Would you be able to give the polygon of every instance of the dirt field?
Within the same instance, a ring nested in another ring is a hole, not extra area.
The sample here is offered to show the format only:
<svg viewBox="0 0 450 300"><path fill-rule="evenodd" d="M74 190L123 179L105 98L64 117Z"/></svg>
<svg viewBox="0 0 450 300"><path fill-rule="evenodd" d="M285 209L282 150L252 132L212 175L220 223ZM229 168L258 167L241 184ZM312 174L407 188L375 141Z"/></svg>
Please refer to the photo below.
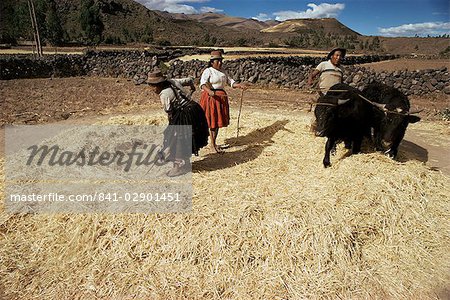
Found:
<svg viewBox="0 0 450 300"><path fill-rule="evenodd" d="M126 79L78 77L74 78L32 79L0 81L0 95L3 103L0 113L0 124L33 124L91 116L138 111L142 109L155 108L161 108L157 96L153 94L150 88L144 85L136 86L131 81ZM245 93L244 102L245 106L252 107L292 111L293 110L307 110L311 108L309 102L314 101L318 96L314 93L306 93L298 90L261 88L255 86L249 88ZM440 120L439 112L450 106L450 96L443 94L435 94L426 96L410 96L412 110L425 110L419 115L427 120ZM240 91L230 89L231 106L236 105L240 97ZM199 90L193 94L194 99L199 99Z"/></svg>
<svg viewBox="0 0 450 300"><path fill-rule="evenodd" d="M325 140L310 133L312 117L310 102L318 97L314 94L284 89L263 89L254 87L244 92L228 89L231 106L231 125L220 131L219 144L227 143L231 145L221 156L202 149L199 157L193 157L193 211L187 214L62 214L58 215L36 214L17 215L5 213L0 205L0 299L95 299L338 299L447 299L449 281L448 224L450 173L450 126L437 113L450 105L448 96L442 94L410 98L413 109L423 109L421 122L410 125L400 148L398 162L365 148L362 154L349 156L340 144L328 170L321 165ZM158 98L147 85L135 86L131 80L87 77L0 81L0 124L37 124L44 123L167 124ZM237 110L243 99L240 137L236 138ZM0 153L0 172L5 164ZM4 184L0 183L0 194L4 192ZM193 96L199 100L199 90ZM5 142L0 135L0 146Z"/></svg>
<svg viewBox="0 0 450 300"><path fill-rule="evenodd" d="M54 79L35 79L0 81L0 97L4 100L0 114L0 124L36 124L67 120L67 122L90 121L96 120L104 116L140 113L147 111L160 110L159 98L145 85L135 86L132 82L125 79L101 78L56 78ZM316 99L316 95L288 89L269 89L253 88L245 91L243 99L243 112L259 110L270 111L275 114L281 114L289 112L307 113L311 108L309 102ZM410 97L413 110L425 109L419 114L425 121L438 121L442 118L438 113L444 109L450 107L450 98L445 95L433 95L425 97ZM431 148L428 160L432 167L442 168L446 173L450 174L449 152L445 149L448 141L444 140L442 145ZM231 109L237 109L241 96L241 91L229 89ZM412 125L406 135L413 142L417 142L424 148L428 147L423 138L419 138ZM199 99L199 90L193 94L194 99Z"/></svg>
<svg viewBox="0 0 450 300"><path fill-rule="evenodd" d="M361 66L371 69L377 72L382 71L386 71L390 72L398 70L406 70L410 71L430 69L438 69L442 67L446 67L450 71L450 61L445 59L426 60L418 59L397 59L399 60L384 61L366 64L362 64Z"/></svg>

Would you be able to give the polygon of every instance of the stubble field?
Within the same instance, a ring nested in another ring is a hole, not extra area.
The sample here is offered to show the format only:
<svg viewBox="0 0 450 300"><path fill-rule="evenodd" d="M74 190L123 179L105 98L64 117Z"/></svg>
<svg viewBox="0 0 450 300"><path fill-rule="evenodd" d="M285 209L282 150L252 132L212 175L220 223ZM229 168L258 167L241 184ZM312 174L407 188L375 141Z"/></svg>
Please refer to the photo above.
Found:
<svg viewBox="0 0 450 300"><path fill-rule="evenodd" d="M187 214L59 215L13 215L0 211L0 298L13 299L97 298L102 299L345 299L445 299L449 294L450 228L449 223L450 173L448 167L450 140L449 123L441 120L437 112L450 106L446 95L410 98L414 109L424 108L422 121L409 127L396 162L366 146L362 154L350 156L340 145L329 169L324 169L321 163L325 141L309 132L312 116L308 102L315 99L317 95L291 90L251 88L241 96L240 91L229 89L232 116L231 125L220 131L219 141L230 145L223 155L214 154L205 149L193 161L193 211ZM2 105L1 124L73 123L130 124L167 124L158 99L147 86L137 86L124 79L100 78L7 80L0 82ZM236 138L237 113L241 98L243 102L240 135ZM197 90L193 98L200 98Z"/></svg>

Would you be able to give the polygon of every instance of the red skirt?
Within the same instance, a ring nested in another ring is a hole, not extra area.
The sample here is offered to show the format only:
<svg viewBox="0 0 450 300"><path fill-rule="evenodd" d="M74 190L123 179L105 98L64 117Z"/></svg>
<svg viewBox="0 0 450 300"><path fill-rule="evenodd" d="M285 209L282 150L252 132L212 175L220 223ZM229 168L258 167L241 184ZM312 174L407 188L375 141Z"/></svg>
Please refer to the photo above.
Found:
<svg viewBox="0 0 450 300"><path fill-rule="evenodd" d="M200 105L204 111L208 125L208 127L212 129L226 127L229 125L230 118L229 113L229 108L228 97L225 91L221 90L215 90L215 96L210 97L206 91L202 91L200 101Z"/></svg>

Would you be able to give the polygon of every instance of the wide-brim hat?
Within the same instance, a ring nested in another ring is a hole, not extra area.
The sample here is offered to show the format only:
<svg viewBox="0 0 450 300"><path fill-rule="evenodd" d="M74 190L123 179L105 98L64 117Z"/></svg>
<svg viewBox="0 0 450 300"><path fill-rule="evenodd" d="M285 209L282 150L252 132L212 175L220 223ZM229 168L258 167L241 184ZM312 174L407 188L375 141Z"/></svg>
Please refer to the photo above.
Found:
<svg viewBox="0 0 450 300"><path fill-rule="evenodd" d="M157 70L158 71L149 72L147 77L147 81L146 82L150 84L157 84L166 81L167 79L162 73L161 71Z"/></svg>
<svg viewBox="0 0 450 300"><path fill-rule="evenodd" d="M221 59L223 59L222 52L219 50L215 50L211 52L210 60Z"/></svg>
<svg viewBox="0 0 450 300"><path fill-rule="evenodd" d="M336 51L340 51L342 55L342 58L344 58L346 54L346 49L344 48L335 48L331 50L327 56L327 59L330 59Z"/></svg>

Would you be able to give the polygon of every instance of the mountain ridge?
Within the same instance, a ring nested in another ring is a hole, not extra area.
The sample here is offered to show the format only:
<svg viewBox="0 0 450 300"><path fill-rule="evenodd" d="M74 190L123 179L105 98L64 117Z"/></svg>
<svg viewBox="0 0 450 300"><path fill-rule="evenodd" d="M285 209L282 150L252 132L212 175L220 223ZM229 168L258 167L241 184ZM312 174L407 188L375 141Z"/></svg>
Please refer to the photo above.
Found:
<svg viewBox="0 0 450 300"><path fill-rule="evenodd" d="M350 51L396 53L434 53L445 52L448 45L445 40L436 38L395 38L363 36L333 18L313 19L293 19L282 22L271 20L263 22L258 20L235 17L217 13L208 13L191 15L154 11L133 0L34 0L42 39L46 45L91 45L102 44L127 45L194 46L219 47L235 46L264 47L288 47L323 50L338 46L346 48ZM0 43L9 43L14 45L18 41L32 41L33 36L27 0L0 0ZM94 39L83 28L80 11L88 4L91 11L98 15L97 32ZM51 34L55 24L50 22L52 8L59 17L58 25L63 33L60 44L52 44Z"/></svg>

